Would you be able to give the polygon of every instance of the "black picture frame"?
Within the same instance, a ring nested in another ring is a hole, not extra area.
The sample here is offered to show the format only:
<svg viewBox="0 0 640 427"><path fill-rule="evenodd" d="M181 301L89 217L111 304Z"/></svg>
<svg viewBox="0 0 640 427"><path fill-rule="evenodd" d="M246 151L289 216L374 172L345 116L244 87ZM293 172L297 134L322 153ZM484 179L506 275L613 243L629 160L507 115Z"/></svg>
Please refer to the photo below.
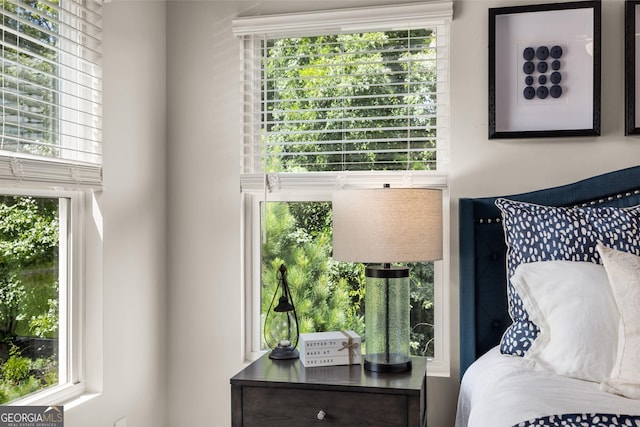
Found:
<svg viewBox="0 0 640 427"><path fill-rule="evenodd" d="M583 136L599 136L601 129L601 0L546 4L493 8L489 8L489 121L488 132L489 139L506 138L537 138ZM553 83L549 77L555 77Z"/></svg>
<svg viewBox="0 0 640 427"><path fill-rule="evenodd" d="M637 82L640 78L640 72L637 71L640 64L640 52L637 52L636 41L636 29L640 20L640 0L626 0L625 3L625 135L629 135L640 134L640 110L636 112L636 105L640 105L639 95L636 91Z"/></svg>

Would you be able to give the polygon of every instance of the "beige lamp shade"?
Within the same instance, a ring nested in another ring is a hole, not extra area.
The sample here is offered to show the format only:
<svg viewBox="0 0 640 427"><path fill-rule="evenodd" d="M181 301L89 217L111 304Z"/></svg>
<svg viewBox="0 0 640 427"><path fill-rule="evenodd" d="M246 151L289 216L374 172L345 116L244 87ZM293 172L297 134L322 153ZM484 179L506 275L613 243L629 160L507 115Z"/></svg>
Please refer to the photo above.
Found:
<svg viewBox="0 0 640 427"><path fill-rule="evenodd" d="M437 260L442 259L442 191L433 189L419 189L383 188L366 190L348 190L338 191L333 194L333 258L340 261L371 263L416 262Z"/></svg>

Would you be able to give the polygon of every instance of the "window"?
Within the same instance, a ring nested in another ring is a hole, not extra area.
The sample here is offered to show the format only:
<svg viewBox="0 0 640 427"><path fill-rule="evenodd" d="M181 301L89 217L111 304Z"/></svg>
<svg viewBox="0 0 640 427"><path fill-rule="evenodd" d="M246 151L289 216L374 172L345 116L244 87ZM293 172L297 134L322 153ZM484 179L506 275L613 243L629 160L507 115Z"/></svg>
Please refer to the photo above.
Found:
<svg viewBox="0 0 640 427"><path fill-rule="evenodd" d="M0 73L0 107L2 111L0 134L0 279L0 403L57 404L84 391L83 352L88 329L83 314L89 279L99 275L94 264L100 250L100 226L93 191L102 185L101 38L101 2L92 0L3 0L0 7L0 54L2 58ZM88 226L92 213L95 226Z"/></svg>
<svg viewBox="0 0 640 427"><path fill-rule="evenodd" d="M47 182L101 185L101 141L102 135L100 42L101 4L96 1L61 0L57 1L19 0L3 0L1 9L0 46L2 58L0 73L0 105L2 112L2 126L0 130L0 178Z"/></svg>
<svg viewBox="0 0 640 427"><path fill-rule="evenodd" d="M363 296L365 268L359 264L340 263L331 259L331 194L344 188L373 188L385 185L442 188L447 202L448 135L448 23L451 17L451 3L434 3L240 19L234 21L234 30L242 39L244 115L241 185L244 202L244 226L247 353L254 355L263 349L262 323L276 284L276 270L285 262L302 332L352 329L364 336ZM415 354L430 356L432 373L448 374L448 316L448 297L444 291L448 269L448 260L412 265L412 349Z"/></svg>
<svg viewBox="0 0 640 427"><path fill-rule="evenodd" d="M3 194L0 198L0 334L2 342L0 372L0 405L35 392L69 382L69 374L64 356L70 340L68 322L71 317L66 304L60 305L75 291L69 287L72 247L71 218L72 204L78 203L70 197L63 197Z"/></svg>

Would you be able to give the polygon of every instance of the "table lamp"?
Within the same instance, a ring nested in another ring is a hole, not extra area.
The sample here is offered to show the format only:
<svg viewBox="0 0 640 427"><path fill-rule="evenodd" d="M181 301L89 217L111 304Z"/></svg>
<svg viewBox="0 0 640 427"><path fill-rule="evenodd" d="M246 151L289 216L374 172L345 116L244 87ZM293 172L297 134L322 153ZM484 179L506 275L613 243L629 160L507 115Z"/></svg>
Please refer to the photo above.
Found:
<svg viewBox="0 0 640 427"><path fill-rule="evenodd" d="M409 267L392 265L396 263L431 261L442 259L442 194L440 190L419 188L401 189L391 188L385 183L385 188L362 190L345 190L334 192L332 201L333 219L333 258L340 261L378 263L382 265L367 265L365 269L365 332L366 352L364 364L365 369L375 372L403 372L411 370L410 347L410 296Z"/></svg>

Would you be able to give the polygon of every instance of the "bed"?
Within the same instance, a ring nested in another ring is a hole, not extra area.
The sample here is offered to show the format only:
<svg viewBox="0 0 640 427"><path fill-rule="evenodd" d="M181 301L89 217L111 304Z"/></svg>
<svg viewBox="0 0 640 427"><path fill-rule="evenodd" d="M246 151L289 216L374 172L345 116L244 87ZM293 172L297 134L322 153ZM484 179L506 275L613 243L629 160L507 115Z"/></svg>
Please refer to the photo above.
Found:
<svg viewBox="0 0 640 427"><path fill-rule="evenodd" d="M455 427L572 426L640 426L640 273L640 170L639 166L608 173L563 186L526 193L498 197L462 198L459 205L460 257L461 384Z"/></svg>

